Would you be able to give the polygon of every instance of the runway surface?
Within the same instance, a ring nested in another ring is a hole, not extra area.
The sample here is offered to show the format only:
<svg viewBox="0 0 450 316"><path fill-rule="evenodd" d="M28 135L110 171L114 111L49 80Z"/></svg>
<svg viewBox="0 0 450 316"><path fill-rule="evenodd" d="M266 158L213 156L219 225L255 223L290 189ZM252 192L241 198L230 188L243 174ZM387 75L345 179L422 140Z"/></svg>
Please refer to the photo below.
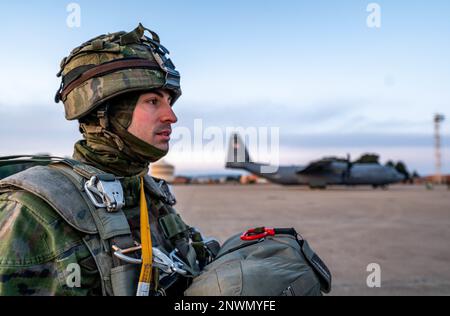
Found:
<svg viewBox="0 0 450 316"><path fill-rule="evenodd" d="M368 187L346 188L333 187L323 191L316 191L301 187L285 187L274 185L180 185L173 187L178 201L176 208L188 224L201 230L204 235L216 237L223 242L230 236L252 227L262 226L285 227L295 227L312 246L329 267L333 275L333 289L330 295L450 295L450 191L445 187L440 187L430 191L421 186L392 186L388 191L374 190ZM366 281L370 273L365 270L370 263L377 263L381 269L381 288L369 288Z"/></svg>

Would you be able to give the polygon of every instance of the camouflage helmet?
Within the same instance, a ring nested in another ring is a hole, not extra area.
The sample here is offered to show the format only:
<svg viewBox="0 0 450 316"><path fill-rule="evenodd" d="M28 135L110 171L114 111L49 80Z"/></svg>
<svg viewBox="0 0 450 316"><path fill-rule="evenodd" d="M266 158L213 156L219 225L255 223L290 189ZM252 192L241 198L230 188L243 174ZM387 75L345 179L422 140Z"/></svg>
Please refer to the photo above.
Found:
<svg viewBox="0 0 450 316"><path fill-rule="evenodd" d="M159 88L168 89L172 95L173 104L181 94L180 76L174 65L168 57L169 51L160 44L159 35L140 24L132 33L120 32L99 36L90 40L76 48L66 57L61 62L61 69L57 75L63 79L55 97L55 102L63 101L66 119L73 120L81 118L106 101L128 92L149 90ZM144 35L145 31L150 32L151 38Z"/></svg>

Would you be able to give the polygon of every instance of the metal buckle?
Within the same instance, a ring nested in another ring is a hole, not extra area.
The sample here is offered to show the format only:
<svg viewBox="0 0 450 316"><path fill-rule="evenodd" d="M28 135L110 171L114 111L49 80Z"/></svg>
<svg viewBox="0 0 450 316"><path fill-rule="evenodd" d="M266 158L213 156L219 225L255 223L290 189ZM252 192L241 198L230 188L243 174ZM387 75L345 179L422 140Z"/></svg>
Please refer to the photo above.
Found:
<svg viewBox="0 0 450 316"><path fill-rule="evenodd" d="M127 256L125 254L141 250L142 246L135 242L136 246L125 249L122 249L115 245L112 246L112 247L114 251L114 255L121 260L122 260L129 263L136 264L141 264L142 260Z"/></svg>
<svg viewBox="0 0 450 316"><path fill-rule="evenodd" d="M154 45L150 45L150 50L154 58L160 67L165 73L165 83L164 87L169 88L176 89L180 89L180 74L175 68L175 66L171 60L167 55L169 55L169 51L165 47L158 43L152 41L150 42Z"/></svg>
<svg viewBox="0 0 450 316"><path fill-rule="evenodd" d="M165 199L166 197L166 202L171 205L171 206L176 204L176 200L175 196L172 191L171 188L165 180L160 179L158 182L156 182L159 188L164 195Z"/></svg>
<svg viewBox="0 0 450 316"><path fill-rule="evenodd" d="M124 199L123 190L120 181L114 178L104 177L100 175L92 176L89 181L86 181L84 187L87 194L90 199L95 206L99 208L106 208L108 212L113 212L121 210L125 203Z"/></svg>
<svg viewBox="0 0 450 316"><path fill-rule="evenodd" d="M172 273L176 273L184 275L188 274L187 273L187 271L183 269L181 269L182 263L182 261L176 256L174 257L178 259L175 261L170 258L165 254L157 248L153 248L154 261L153 264L164 272L169 274ZM171 256L173 252L172 251Z"/></svg>
<svg viewBox="0 0 450 316"><path fill-rule="evenodd" d="M171 253L170 257L154 246L152 249L153 253L153 266L160 269L163 272L168 274L177 273L182 275L186 275L187 271L181 268L184 264L182 260L178 258L175 254L176 250ZM114 245L112 247L114 251L114 256L126 262L133 264L142 264L142 259L138 259L130 257L125 254L143 249L141 245L125 249L121 249Z"/></svg>

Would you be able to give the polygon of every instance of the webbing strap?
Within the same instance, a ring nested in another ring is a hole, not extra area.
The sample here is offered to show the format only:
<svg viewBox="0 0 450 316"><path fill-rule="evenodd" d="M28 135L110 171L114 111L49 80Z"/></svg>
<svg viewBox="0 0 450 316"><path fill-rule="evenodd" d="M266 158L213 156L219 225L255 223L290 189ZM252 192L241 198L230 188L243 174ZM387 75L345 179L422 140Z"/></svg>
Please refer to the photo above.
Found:
<svg viewBox="0 0 450 316"><path fill-rule="evenodd" d="M61 172L55 168L51 168L42 166L37 166L7 178L0 182L0 189L10 189L8 187L19 188L29 192L40 198L50 205L66 222L77 230L87 234L96 234L98 231L92 219L91 212L87 203L79 191L80 187L76 186L75 182L68 181L66 173Z"/></svg>
<svg viewBox="0 0 450 316"><path fill-rule="evenodd" d="M101 170L89 165L80 162L72 159L65 159L59 162L59 163L67 166L71 169L77 174L86 180L89 180L91 177L100 175L104 174L108 174L107 173ZM57 167L58 163L51 165Z"/></svg>
<svg viewBox="0 0 450 316"><path fill-rule="evenodd" d="M116 245L122 249L126 249L132 247L134 243L128 221L123 211L111 212L107 212L105 208L95 208L93 204L89 201L85 193L82 193L83 183L91 176L96 174L99 177L106 180L111 180L114 175L103 173L98 173L96 168L82 164L72 160L68 160L63 164L53 164L50 169L56 169L65 174L66 179L70 179L73 184L77 187L77 194L86 201L83 205L87 206L92 216L90 223L95 225L98 235L85 236L83 240L94 258L98 270L101 278L102 291L103 295L134 295L136 283L134 283L134 269L114 258L111 252L111 246Z"/></svg>
<svg viewBox="0 0 450 316"><path fill-rule="evenodd" d="M86 235L83 239L83 241L87 247L93 257L100 275L101 280L102 292L102 296L113 296L114 294L111 281L111 271L113 264L111 255L106 252L102 243L101 239L96 235Z"/></svg>
<svg viewBox="0 0 450 316"><path fill-rule="evenodd" d="M71 170L63 165L53 164L49 170L57 169L65 174L65 177L71 179L75 185L77 183L77 189L80 191L76 193L79 197L84 199L83 206L87 206L91 214L95 224L96 229L102 240L108 240L115 237L125 235L131 235L129 224L123 211L109 212L104 208L96 208L89 200L85 192L82 192L83 185L85 178L89 179L90 176L95 175L101 178L104 177L114 177L112 174L101 173L93 174L97 169L87 165L74 163Z"/></svg>
<svg viewBox="0 0 450 316"><path fill-rule="evenodd" d="M174 241L174 242L176 249L178 249L180 257L185 260L186 265L182 268L188 271L191 275L192 276L197 276L200 272L200 267L198 266L197 259L197 254L195 250L192 245L189 244L187 240L184 239L186 238L181 238Z"/></svg>
<svg viewBox="0 0 450 316"><path fill-rule="evenodd" d="M151 233L150 228L148 211L146 199L145 195L144 184L143 178L141 178L140 187L140 225L141 235L142 257L142 264L138 287L136 296L148 296L150 292L150 288L152 279L152 265L153 259L152 246Z"/></svg>
<svg viewBox="0 0 450 316"><path fill-rule="evenodd" d="M61 95L61 99L65 100L68 94L74 90L77 87L86 81L95 77L101 76L112 72L127 69L138 68L142 68L154 70L161 70L161 68L158 64L146 59L133 59L125 60L121 59L121 60L109 62L100 65L86 71L80 76L62 89Z"/></svg>

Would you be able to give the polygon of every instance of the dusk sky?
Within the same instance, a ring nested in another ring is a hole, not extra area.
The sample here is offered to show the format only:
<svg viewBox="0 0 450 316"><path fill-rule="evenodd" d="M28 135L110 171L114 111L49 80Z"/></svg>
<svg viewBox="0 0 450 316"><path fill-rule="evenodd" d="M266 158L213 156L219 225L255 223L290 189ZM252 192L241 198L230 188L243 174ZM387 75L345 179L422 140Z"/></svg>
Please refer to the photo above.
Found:
<svg viewBox="0 0 450 316"><path fill-rule="evenodd" d="M80 138L76 122L65 122L63 104L55 104L53 100L60 81L56 77L61 59L82 42L100 34L122 30L131 31L140 22L160 35L162 43L171 51L171 57L182 76L183 95L174 108L179 118L175 128L185 127L193 131L194 119L202 119L203 127L215 127L223 130L227 127L278 127L280 131L280 164L304 164L324 156L351 154L355 158L363 152L379 153L383 163L390 159L404 161L410 168L425 174L434 172L433 128L432 119L435 113L445 114L447 120L442 124L444 171L450 174L450 1L407 1L403 0L379 1L348 0L290 1L233 0L221 1L179 0L175 1L72 1L80 7L80 27L69 27L67 23L69 1L0 1L0 23L2 31L2 48L0 52L0 155L48 152L57 155L71 155L74 142ZM200 153L171 152L165 159L176 166L178 174L224 172L225 149L207 155L209 159L199 159ZM367 7L372 1L381 7L381 28L372 28L367 25ZM271 157L260 157L267 161Z"/></svg>

